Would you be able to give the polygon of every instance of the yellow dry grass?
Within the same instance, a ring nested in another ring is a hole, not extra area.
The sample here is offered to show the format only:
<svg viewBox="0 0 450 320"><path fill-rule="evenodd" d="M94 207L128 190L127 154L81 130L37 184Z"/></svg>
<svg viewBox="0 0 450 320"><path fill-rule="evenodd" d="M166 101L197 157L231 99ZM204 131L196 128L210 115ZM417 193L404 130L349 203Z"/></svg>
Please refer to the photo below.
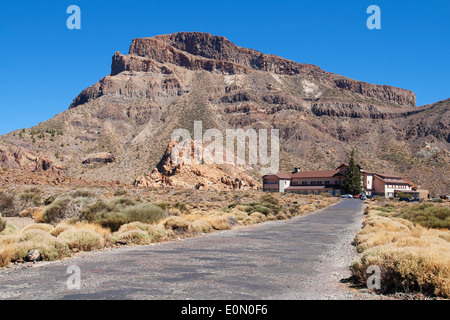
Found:
<svg viewBox="0 0 450 320"><path fill-rule="evenodd" d="M379 266L382 273L382 291L388 293L399 291L417 291L427 294L450 298L450 230L443 230L429 229L415 225L407 220L396 218L380 216L378 211L370 210L364 222L363 228L357 235L355 239L358 251L362 253L361 257L352 264L352 271L363 284L367 279L366 269L371 265Z"/></svg>
<svg viewBox="0 0 450 320"><path fill-rule="evenodd" d="M39 223L35 224L32 224L27 226L23 228L23 232L29 230L35 229L42 230L46 232L49 232L53 230L54 228L52 225L43 223Z"/></svg>
<svg viewBox="0 0 450 320"><path fill-rule="evenodd" d="M57 238L62 241L68 245L70 249L77 249L81 251L90 251L103 248L105 244L105 240L101 235L94 231L90 229L80 228L73 228L60 233Z"/></svg>

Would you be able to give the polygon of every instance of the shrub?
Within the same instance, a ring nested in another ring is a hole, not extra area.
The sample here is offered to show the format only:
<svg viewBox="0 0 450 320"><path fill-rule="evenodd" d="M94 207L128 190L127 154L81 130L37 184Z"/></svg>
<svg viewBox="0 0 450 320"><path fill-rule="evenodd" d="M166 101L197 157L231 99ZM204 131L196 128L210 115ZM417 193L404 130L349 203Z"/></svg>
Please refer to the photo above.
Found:
<svg viewBox="0 0 450 320"><path fill-rule="evenodd" d="M446 298L450 298L450 284L448 281L450 274L448 266L449 259L440 257L426 249L414 248L409 247L405 248L385 248L368 252L362 256L360 260L353 263L351 267L352 272L362 283L366 282L368 277L367 268L372 265L380 266L382 276L381 292L385 294L399 292L420 292L427 295L434 295L441 296Z"/></svg>
<svg viewBox="0 0 450 320"><path fill-rule="evenodd" d="M43 204L47 206L51 204L60 194L55 194L50 196L49 196L43 200Z"/></svg>
<svg viewBox="0 0 450 320"><path fill-rule="evenodd" d="M262 196L261 195L260 200L261 202L266 204L279 205L279 201L275 196L268 194L266 194Z"/></svg>
<svg viewBox="0 0 450 320"><path fill-rule="evenodd" d="M32 224L27 226L23 228L23 232L24 231L35 229L38 230L42 230L48 233L54 229L55 228L51 225L49 224L40 223L36 224Z"/></svg>
<svg viewBox="0 0 450 320"><path fill-rule="evenodd" d="M170 203L166 202L156 202L152 204L156 206L157 206L164 210L166 210L170 207Z"/></svg>
<svg viewBox="0 0 450 320"><path fill-rule="evenodd" d="M25 191L18 194L17 197L23 204L25 208L28 207L32 206L36 207L40 205L42 201L41 190L36 188L32 188L30 189Z"/></svg>
<svg viewBox="0 0 450 320"><path fill-rule="evenodd" d="M0 212L2 212L4 216L13 216L17 214L16 209L16 204L17 206L16 199L16 195L14 191L2 191L4 190L0 191Z"/></svg>
<svg viewBox="0 0 450 320"><path fill-rule="evenodd" d="M96 215L95 218L94 222L100 224L103 228L108 228L113 232L117 231L123 225L130 222L128 218L124 213L120 212L103 212L101 213Z"/></svg>
<svg viewBox="0 0 450 320"><path fill-rule="evenodd" d="M250 216L255 222L256 223L261 223L266 221L266 216L259 212L255 212L250 215Z"/></svg>
<svg viewBox="0 0 450 320"><path fill-rule="evenodd" d="M2 245L0 248L0 267L6 267L12 260L14 256L16 248L15 250L15 247L16 245L12 243L8 243L10 244Z"/></svg>
<svg viewBox="0 0 450 320"><path fill-rule="evenodd" d="M214 216L207 219L207 220L211 225L213 229L218 230L227 230L231 229L231 227L227 218L222 216Z"/></svg>
<svg viewBox="0 0 450 320"><path fill-rule="evenodd" d="M43 230L35 229L31 229L22 233L17 244L13 258L13 260L24 259L29 251L36 249L41 253L42 260L46 260L51 261L60 259L66 257L70 255L69 249L67 245Z"/></svg>
<svg viewBox="0 0 450 320"><path fill-rule="evenodd" d="M279 213L275 216L277 220L286 220L288 217L283 213L281 212Z"/></svg>
<svg viewBox="0 0 450 320"><path fill-rule="evenodd" d="M138 221L148 223L154 223L159 221L167 216L164 211L159 207L153 205L149 203L143 203L133 206L127 207L122 211L128 218L130 222L134 221Z"/></svg>
<svg viewBox="0 0 450 320"><path fill-rule="evenodd" d="M41 259L45 261L52 261L61 259L70 256L70 250L66 244L53 237L46 239L46 241L27 241L21 242L16 245L14 255L12 258L13 261L20 259L24 259L31 250L38 250L41 255Z"/></svg>
<svg viewBox="0 0 450 320"><path fill-rule="evenodd" d="M43 211L41 208L37 207L29 207L31 208L27 208L19 213L19 217L26 217L33 218L33 216L37 216L41 214Z"/></svg>
<svg viewBox="0 0 450 320"><path fill-rule="evenodd" d="M81 222L77 222L72 226L78 229L86 229L91 230L102 236L102 237L106 239L110 236L111 232L110 229L102 227L100 224L92 223Z"/></svg>
<svg viewBox="0 0 450 320"><path fill-rule="evenodd" d="M180 217L174 216L175 217L170 217L165 220L163 224L165 228L166 229L171 230L178 233L186 233L189 231L190 227L190 223L186 220L185 219Z"/></svg>
<svg viewBox="0 0 450 320"><path fill-rule="evenodd" d="M6 226L3 231L0 231L0 235L9 235L13 234L17 232L17 228L14 225L7 223L6 222Z"/></svg>
<svg viewBox="0 0 450 320"><path fill-rule="evenodd" d="M431 203L422 203L408 206L400 210L398 217L409 220L413 222L429 228L445 228L450 229L450 208L441 206L441 207L436 206Z"/></svg>
<svg viewBox="0 0 450 320"><path fill-rule="evenodd" d="M200 219L193 221L191 227L193 232L196 233L209 233L212 231L212 227L210 223L208 221L201 219Z"/></svg>
<svg viewBox="0 0 450 320"><path fill-rule="evenodd" d="M449 231L443 230L427 229L421 226L416 226L410 221L399 218L378 216L377 211L370 211L363 222L363 228L355 238L358 252L362 252L362 256L352 264L351 271L361 284L365 283L370 274L365 273L370 265L376 265L380 267L382 276L381 293L393 293L398 291L407 292L417 291L429 295L436 295L450 298L450 284L448 280L450 276L450 254ZM431 207L423 204L422 209Z"/></svg>
<svg viewBox="0 0 450 320"><path fill-rule="evenodd" d="M152 239L150 235L146 232L142 230L128 230L130 231L120 232L113 234L112 239L113 242L122 242L128 244L143 245L152 243Z"/></svg>
<svg viewBox="0 0 450 320"><path fill-rule="evenodd" d="M68 194L60 196L53 201L44 211L43 218L44 222L49 223L55 223L72 218L79 218L85 208L97 200L96 198L85 196L73 197L79 194L84 195L88 194L80 191L79 192L75 191Z"/></svg>
<svg viewBox="0 0 450 320"><path fill-rule="evenodd" d="M114 196L123 196L128 195L128 193L125 189L119 188L120 189L116 189L114 193Z"/></svg>
<svg viewBox="0 0 450 320"><path fill-rule="evenodd" d="M190 211L186 204L180 202L176 202L175 206L173 207L181 211L182 212L184 212L189 213Z"/></svg>
<svg viewBox="0 0 450 320"><path fill-rule="evenodd" d="M91 230L82 228L78 229L79 228L72 228L61 233L58 237L59 239L68 245L70 249L77 249L81 251L90 251L103 248L104 244L104 240L102 236L95 232Z"/></svg>
<svg viewBox="0 0 450 320"><path fill-rule="evenodd" d="M60 223L49 232L52 236L56 237L63 232L72 228L71 226L64 223Z"/></svg>
<svg viewBox="0 0 450 320"><path fill-rule="evenodd" d="M136 221L147 223L152 223L157 222L167 216L164 211L160 207L147 203L139 203L138 205L134 199L124 198L116 198L118 199L113 199L107 203L100 199L86 207L80 216L80 220L83 220L99 224L103 227L108 228L115 233L122 225Z"/></svg>

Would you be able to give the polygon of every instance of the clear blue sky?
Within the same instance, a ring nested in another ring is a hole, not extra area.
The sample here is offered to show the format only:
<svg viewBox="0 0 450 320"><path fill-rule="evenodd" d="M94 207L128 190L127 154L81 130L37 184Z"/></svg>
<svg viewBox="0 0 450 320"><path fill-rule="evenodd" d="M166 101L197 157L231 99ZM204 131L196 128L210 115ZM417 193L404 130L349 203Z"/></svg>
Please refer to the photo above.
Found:
<svg viewBox="0 0 450 320"><path fill-rule="evenodd" d="M291 1L189 1L113 0L109 1L79 0L30 1L2 0L0 6L1 67L0 104L1 109L0 134L38 124L67 109L77 94L110 72L111 57L116 50L127 54L131 39L184 31L199 31L224 36L238 45L273 54L299 62L315 64L324 70L371 83L393 85L416 92L418 106L450 98L450 0L409 1L405 0ZM81 8L81 30L70 30L66 28L67 7L74 4ZM381 30L370 30L366 27L367 7L374 4L381 8Z"/></svg>

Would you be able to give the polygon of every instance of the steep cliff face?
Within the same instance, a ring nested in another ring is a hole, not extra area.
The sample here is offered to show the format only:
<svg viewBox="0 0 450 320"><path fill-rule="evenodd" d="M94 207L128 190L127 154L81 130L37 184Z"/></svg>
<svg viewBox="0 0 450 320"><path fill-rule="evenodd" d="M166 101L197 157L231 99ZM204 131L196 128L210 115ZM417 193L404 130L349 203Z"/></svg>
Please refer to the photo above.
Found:
<svg viewBox="0 0 450 320"><path fill-rule="evenodd" d="M35 154L42 153L57 165L68 167L68 175L88 179L119 180L129 183L149 172L159 164L175 129L187 129L192 135L194 121L202 121L203 130L214 128L224 133L226 129L279 129L281 150L280 158L281 170L290 170L295 166L306 170L329 169L344 161L352 147L357 150L361 165L366 169L409 176L415 182L438 193L448 190L449 172L448 152L450 140L449 117L449 100L417 108L414 92L385 85L374 85L327 72L314 65L300 63L237 46L225 38L204 33L182 33L133 40L127 55L116 52L112 58L111 73L78 95L68 110L41 124L28 130L19 137L19 130L1 138ZM85 161L100 153L114 155L114 161ZM15 166L11 156L0 155L4 166ZM258 168L243 169L258 181ZM436 182L426 178L435 174L447 177Z"/></svg>
<svg viewBox="0 0 450 320"><path fill-rule="evenodd" d="M415 94L410 91L383 85L375 85L342 77L322 70L317 66L299 63L271 55L266 55L255 50L242 48L235 45L226 38L203 33L183 33L158 36L150 38L134 39L130 47L129 54L125 56L118 52L113 56L110 76L115 76L123 72L149 72L169 75L173 73L166 64L175 65L187 69L196 71L200 70L227 75L248 74L253 70L273 73L277 75L301 77L310 81L315 81L334 89L340 89L372 99L398 106L415 107ZM70 107L75 107L99 96L110 93L108 84L104 78L99 84L85 90L74 101ZM176 94L181 95L182 93L179 89Z"/></svg>

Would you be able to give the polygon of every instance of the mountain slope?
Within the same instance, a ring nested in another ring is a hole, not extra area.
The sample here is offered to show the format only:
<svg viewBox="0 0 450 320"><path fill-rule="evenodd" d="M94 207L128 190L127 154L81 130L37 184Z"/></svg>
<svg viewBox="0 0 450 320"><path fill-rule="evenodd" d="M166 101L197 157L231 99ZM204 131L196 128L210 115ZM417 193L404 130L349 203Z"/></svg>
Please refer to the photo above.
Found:
<svg viewBox="0 0 450 320"><path fill-rule="evenodd" d="M238 47L225 38L203 33L183 33L132 40L128 56L117 52L112 57L111 73L76 97L68 110L41 124L25 131L15 131L1 137L0 142L30 152L43 154L60 166L67 168L69 176L91 179L116 180L132 183L135 177L149 173L160 161L175 129L184 128L192 132L194 121L202 121L203 129L216 128L223 132L228 128L280 129L281 159L281 170L290 170L295 166L304 169L329 169L344 161L350 150L355 147L362 166L369 170L406 175L410 179L437 194L449 192L449 159L448 155L450 139L449 116L450 100L416 108L415 94L411 91L384 85L374 85L327 72L314 65L298 63L254 50ZM246 171L257 180L259 172L256 167ZM106 160L109 153L114 160ZM93 158L97 161L84 161Z"/></svg>

